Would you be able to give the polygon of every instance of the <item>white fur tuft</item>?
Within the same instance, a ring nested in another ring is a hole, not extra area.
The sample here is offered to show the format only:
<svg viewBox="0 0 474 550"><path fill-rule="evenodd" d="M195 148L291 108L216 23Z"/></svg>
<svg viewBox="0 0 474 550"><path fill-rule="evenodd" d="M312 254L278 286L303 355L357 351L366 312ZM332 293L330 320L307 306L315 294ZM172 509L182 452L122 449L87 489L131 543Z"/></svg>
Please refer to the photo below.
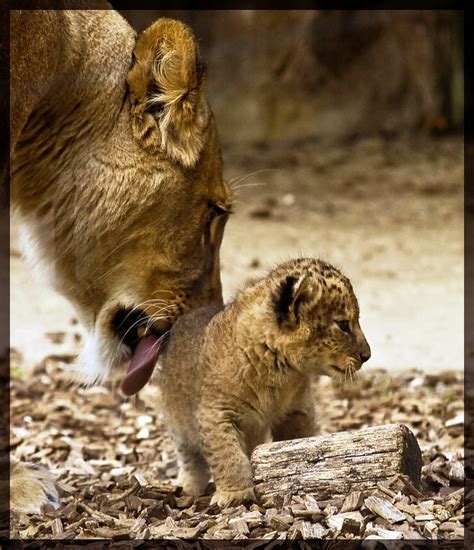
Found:
<svg viewBox="0 0 474 550"><path fill-rule="evenodd" d="M39 283L54 287L56 284L56 279L54 267L54 249L53 222L51 218L47 217L40 219L35 216L21 216L20 219L19 237L21 250L24 257L32 269L33 274L35 278Z"/></svg>
<svg viewBox="0 0 474 550"><path fill-rule="evenodd" d="M103 383L109 376L115 365L123 363L129 357L130 353L127 347L114 341L110 342L101 338L95 333L88 332L85 336L84 341L84 346L78 358L77 363L74 367L74 374L76 379L80 382L90 385L98 383Z"/></svg>

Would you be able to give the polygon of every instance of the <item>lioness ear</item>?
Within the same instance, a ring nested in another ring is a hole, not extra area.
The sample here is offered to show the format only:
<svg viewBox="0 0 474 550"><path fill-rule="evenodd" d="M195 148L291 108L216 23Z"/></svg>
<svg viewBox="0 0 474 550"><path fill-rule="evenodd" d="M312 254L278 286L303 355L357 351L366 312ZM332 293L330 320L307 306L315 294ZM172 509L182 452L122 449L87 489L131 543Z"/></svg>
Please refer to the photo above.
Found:
<svg viewBox="0 0 474 550"><path fill-rule="evenodd" d="M275 302L275 312L279 326L286 326L293 329L297 324L299 320L299 309L302 304L310 299L314 290L311 286L311 276L309 272L304 272L301 276L297 277L291 276L287 276L285 280L281 283L277 291Z"/></svg>
<svg viewBox="0 0 474 550"><path fill-rule="evenodd" d="M131 96L131 105L132 129L134 136L144 148L154 150L161 149L170 157L186 166L193 166L198 159L204 143L204 133L208 124L210 115L208 106L203 94L203 88L205 77L205 69L195 37L189 28L179 21L164 18L157 21L139 35L134 50L134 63L128 74L127 80Z"/></svg>

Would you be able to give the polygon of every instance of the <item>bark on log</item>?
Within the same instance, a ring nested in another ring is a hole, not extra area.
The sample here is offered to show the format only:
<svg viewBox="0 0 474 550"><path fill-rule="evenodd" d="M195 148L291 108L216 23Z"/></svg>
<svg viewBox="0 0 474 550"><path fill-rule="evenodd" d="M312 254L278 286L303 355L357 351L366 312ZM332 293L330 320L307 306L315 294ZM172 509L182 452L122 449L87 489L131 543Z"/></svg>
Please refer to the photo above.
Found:
<svg viewBox="0 0 474 550"><path fill-rule="evenodd" d="M415 486L419 486L422 466L421 453L417 440L411 431L404 425L391 424L372 427L357 431L343 432L308 438L276 442L260 445L253 451L251 459L254 475L256 493L262 503L274 501L288 494L312 494L318 499L324 500L347 495L351 490L368 491L377 488L377 483L385 480L399 473L409 476Z"/></svg>

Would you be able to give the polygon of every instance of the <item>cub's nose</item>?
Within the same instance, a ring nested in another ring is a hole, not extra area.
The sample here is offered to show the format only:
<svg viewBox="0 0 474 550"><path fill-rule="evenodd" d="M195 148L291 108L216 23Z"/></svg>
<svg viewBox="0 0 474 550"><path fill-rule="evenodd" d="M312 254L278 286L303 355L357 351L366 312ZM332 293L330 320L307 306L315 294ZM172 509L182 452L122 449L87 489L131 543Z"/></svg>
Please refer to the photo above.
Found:
<svg viewBox="0 0 474 550"><path fill-rule="evenodd" d="M367 349L362 351L360 354L361 363L364 363L370 359L371 355L371 351L369 347L367 347Z"/></svg>

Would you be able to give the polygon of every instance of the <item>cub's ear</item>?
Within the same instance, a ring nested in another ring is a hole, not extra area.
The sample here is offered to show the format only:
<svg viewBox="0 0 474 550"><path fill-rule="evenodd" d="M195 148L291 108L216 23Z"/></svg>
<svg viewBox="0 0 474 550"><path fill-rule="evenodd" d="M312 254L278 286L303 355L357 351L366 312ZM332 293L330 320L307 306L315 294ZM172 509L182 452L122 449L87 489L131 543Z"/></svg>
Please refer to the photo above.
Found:
<svg viewBox="0 0 474 550"><path fill-rule="evenodd" d="M310 272L304 272L301 276L297 277L291 276L287 276L280 285L275 296L274 304L277 321L280 326L285 326L289 328L294 328L298 324L300 317L300 306L304 303L310 301L317 301L316 290L313 286L312 278Z"/></svg>
<svg viewBox="0 0 474 550"><path fill-rule="evenodd" d="M188 167L192 166L197 162L204 143L204 135L209 122L210 114L203 92L205 76L205 67L195 38L189 27L178 21L164 18L157 21L138 36L133 54L134 61L127 78L131 101L131 122L134 136L144 148L154 151L162 150L170 157Z"/></svg>

